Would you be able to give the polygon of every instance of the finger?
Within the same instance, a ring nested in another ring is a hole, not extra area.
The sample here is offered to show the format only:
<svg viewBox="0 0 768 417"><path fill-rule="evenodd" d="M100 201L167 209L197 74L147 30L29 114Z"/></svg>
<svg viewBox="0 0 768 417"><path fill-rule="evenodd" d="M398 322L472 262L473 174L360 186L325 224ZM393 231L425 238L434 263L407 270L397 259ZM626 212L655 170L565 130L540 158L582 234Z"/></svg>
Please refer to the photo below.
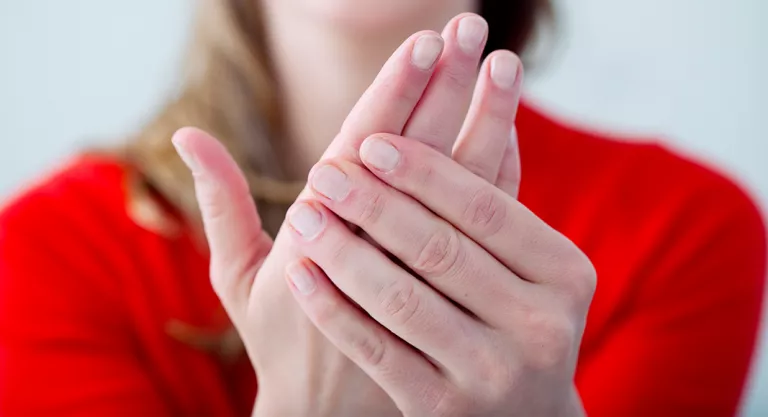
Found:
<svg viewBox="0 0 768 417"><path fill-rule="evenodd" d="M509 142L504 152L498 174L495 181L495 185L501 190L505 192L513 198L518 198L520 188L521 174L521 170L517 131L514 127Z"/></svg>
<svg viewBox="0 0 768 417"><path fill-rule="evenodd" d="M431 285L436 290L485 322L491 322L497 315L498 306L507 301L511 294L524 294L527 283L519 279L485 250L450 224L437 216L410 197L384 183L363 167L345 160L335 159L317 166L310 175L310 185L315 198L344 220L358 226L378 244ZM361 153L376 152L365 145Z"/></svg>
<svg viewBox="0 0 768 417"><path fill-rule="evenodd" d="M458 135L468 107L477 75L478 64L487 38L488 26L485 20L476 14L466 13L453 18L442 33L445 40L445 48L431 80L403 132L403 136L419 140L446 154L450 154L452 146Z"/></svg>
<svg viewBox="0 0 768 417"><path fill-rule="evenodd" d="M413 398L426 397L435 397L446 381L437 369L423 356L351 304L348 300L343 297L321 269L309 259L303 259L288 266L286 276L295 299L308 317L315 325L336 347L356 364L391 397L400 410L408 415L416 415L409 412L415 402Z"/></svg>
<svg viewBox="0 0 768 417"><path fill-rule="evenodd" d="M243 174L224 147L215 138L200 130L192 128L184 128L175 133L173 142L180 155L192 172L194 178L196 195L202 217L206 237L210 248L211 260L210 264L212 284L226 309L239 318L239 312L244 309L252 280L262 261L269 251L272 244L271 240L263 230L261 222Z"/></svg>
<svg viewBox="0 0 768 417"><path fill-rule="evenodd" d="M368 138L362 147L361 158L371 172L393 187L407 194L450 223L484 248L520 277L532 282L547 283L559 282L558 277L572 276L571 267L584 263L584 255L572 242L549 226L516 200L483 179L469 172L455 161L427 146L400 136L382 135ZM386 148L395 164L382 164L381 160L364 152L376 148Z"/></svg>
<svg viewBox="0 0 768 417"><path fill-rule="evenodd" d="M450 369L456 369L468 353L467 340L477 343L479 337L478 324L421 281L415 278L392 262L387 256L356 235L326 208L315 202L303 201L294 205L288 212L288 223L292 238L304 256L308 257L322 269L336 286L375 320L402 339Z"/></svg>
<svg viewBox="0 0 768 417"><path fill-rule="evenodd" d="M428 84L443 48L443 40L437 33L430 31L422 31L411 36L400 46L384 65L374 81L357 102L343 123L340 132L328 148L324 157L344 156L359 162L357 151L364 138L376 132L387 132L400 134Z"/></svg>
<svg viewBox="0 0 768 417"><path fill-rule="evenodd" d="M359 146L367 136L377 132L389 132L400 134L420 99L433 73L437 61L442 53L444 41L437 33L430 31L422 31L411 36L395 51L385 64L373 82L357 102L343 123L340 131L326 150L322 158L343 157L359 163ZM299 198L309 195L305 188Z"/></svg>
<svg viewBox="0 0 768 417"><path fill-rule="evenodd" d="M510 145L510 138L512 133L521 91L522 67L516 55L508 51L496 51L489 56L482 66L471 106L466 120L453 151L453 159L473 173L491 183L495 182L499 174L503 156Z"/></svg>

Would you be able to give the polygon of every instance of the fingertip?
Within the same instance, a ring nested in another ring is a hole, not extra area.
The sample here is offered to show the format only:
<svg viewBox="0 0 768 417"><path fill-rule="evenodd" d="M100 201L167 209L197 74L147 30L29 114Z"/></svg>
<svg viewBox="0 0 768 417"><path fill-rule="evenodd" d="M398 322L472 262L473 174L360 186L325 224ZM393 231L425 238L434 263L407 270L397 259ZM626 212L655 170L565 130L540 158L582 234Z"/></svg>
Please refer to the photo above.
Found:
<svg viewBox="0 0 768 417"><path fill-rule="evenodd" d="M175 131L172 137L172 142L177 145L183 144L190 136L195 134L198 129L193 127L182 127Z"/></svg>
<svg viewBox="0 0 768 417"><path fill-rule="evenodd" d="M176 131L172 137L172 143L183 161L197 177L204 177L218 183L228 184L228 188L236 187L240 190L246 190L248 186L243 174L236 161L225 145L211 134L201 129L194 127L183 127Z"/></svg>
<svg viewBox="0 0 768 417"><path fill-rule="evenodd" d="M490 78L494 85L502 90L512 91L513 90L520 90L523 77L523 67L522 62L518 55L508 50L498 50L490 53L486 60Z"/></svg>
<svg viewBox="0 0 768 417"><path fill-rule="evenodd" d="M200 173L204 167L202 161L202 157L206 154L205 149L214 146L219 146L218 141L206 132L198 128L189 126L178 129L172 136L171 141L182 160L193 173Z"/></svg>
<svg viewBox="0 0 768 417"><path fill-rule="evenodd" d="M444 38L448 37L450 33L455 32L459 24L463 19L468 18L479 18L483 20L487 25L487 21L480 15L476 13L472 12L463 12L458 14L449 20L444 27L441 34Z"/></svg>
<svg viewBox="0 0 768 417"><path fill-rule="evenodd" d="M177 149L182 148L190 152L201 140L215 140L210 134L198 128L190 126L179 128L172 136L171 141Z"/></svg>
<svg viewBox="0 0 768 417"><path fill-rule="evenodd" d="M444 38L449 39L455 39L462 51L466 54L470 56L478 57L483 51L488 38L489 28L487 21L481 16L475 13L467 12L458 15L449 21L442 33Z"/></svg>
<svg viewBox="0 0 768 417"><path fill-rule="evenodd" d="M300 201L291 206L286 215L286 221L288 225L293 232L292 235L302 241L311 241L318 237L327 225L326 224L327 216L323 213L322 206L314 204L309 201Z"/></svg>
<svg viewBox="0 0 768 417"><path fill-rule="evenodd" d="M444 40L440 35L433 31L427 31L417 37L412 47L411 54L411 61L414 66L423 71L428 71L432 70L443 52L444 44Z"/></svg>
<svg viewBox="0 0 768 417"><path fill-rule="evenodd" d="M437 32L433 30L425 29L427 30L421 30L412 34L404 44L407 44L414 43L423 36L434 36L440 38L442 41L442 35Z"/></svg>
<svg viewBox="0 0 768 417"><path fill-rule="evenodd" d="M366 166L369 166L385 173L394 170L400 162L401 157L400 152L384 135L372 135L365 139L361 145L359 153L361 159Z"/></svg>
<svg viewBox="0 0 768 417"><path fill-rule="evenodd" d="M194 150L189 146L188 139L190 135L189 128L182 128L175 132L171 140L179 156L188 168L194 173L200 171L200 164L198 159L194 153Z"/></svg>

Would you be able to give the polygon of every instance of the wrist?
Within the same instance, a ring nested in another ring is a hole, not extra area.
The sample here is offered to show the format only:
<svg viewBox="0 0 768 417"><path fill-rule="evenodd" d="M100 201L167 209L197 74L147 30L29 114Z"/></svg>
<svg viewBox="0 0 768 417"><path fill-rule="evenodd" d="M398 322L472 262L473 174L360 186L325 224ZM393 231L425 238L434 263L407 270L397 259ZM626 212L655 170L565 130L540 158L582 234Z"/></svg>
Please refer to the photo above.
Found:
<svg viewBox="0 0 768 417"><path fill-rule="evenodd" d="M402 413L392 405L380 406L368 404L365 398L361 398L348 404L327 403L311 405L287 395L269 396L260 390L251 417L271 417L280 416L303 417L359 417L363 414L367 417L402 417Z"/></svg>
<svg viewBox="0 0 768 417"><path fill-rule="evenodd" d="M259 390L252 417L271 417L280 416L303 417L360 417L360 410L366 409L366 405L355 401L351 404L347 404L339 398L317 398L313 397L314 401L305 401L305 396L288 390L263 391Z"/></svg>
<svg viewBox="0 0 768 417"><path fill-rule="evenodd" d="M291 402L286 397L285 392L282 396L279 392L274 392L266 389L262 390L260 385L254 408L251 417L291 416L302 417L308 417L312 415L307 406L304 406L298 398L294 398Z"/></svg>

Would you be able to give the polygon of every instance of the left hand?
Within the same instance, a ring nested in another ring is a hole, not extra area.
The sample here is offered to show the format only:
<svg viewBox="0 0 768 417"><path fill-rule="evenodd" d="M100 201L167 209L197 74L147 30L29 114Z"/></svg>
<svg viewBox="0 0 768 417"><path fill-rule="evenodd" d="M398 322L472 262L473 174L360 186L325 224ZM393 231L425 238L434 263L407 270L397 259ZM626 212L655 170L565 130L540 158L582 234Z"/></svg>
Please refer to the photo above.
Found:
<svg viewBox="0 0 768 417"><path fill-rule="evenodd" d="M359 153L365 167L343 157L323 160L313 169L310 179L314 196L295 203L288 215L294 241L306 258L288 268L292 291L307 316L340 349L386 391L406 416L561 416L584 415L573 381L579 347L596 281L596 272L587 257L569 240L546 224L509 194L442 153L418 141L384 133L367 138ZM400 264L351 231L342 220L355 224L393 256Z"/></svg>

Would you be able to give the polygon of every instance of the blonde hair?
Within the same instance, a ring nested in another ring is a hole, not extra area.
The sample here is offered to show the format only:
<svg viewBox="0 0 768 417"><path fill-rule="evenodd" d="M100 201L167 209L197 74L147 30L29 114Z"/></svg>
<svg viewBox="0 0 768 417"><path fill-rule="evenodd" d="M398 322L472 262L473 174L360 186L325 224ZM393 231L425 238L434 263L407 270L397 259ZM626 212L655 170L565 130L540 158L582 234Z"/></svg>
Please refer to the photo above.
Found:
<svg viewBox="0 0 768 417"><path fill-rule="evenodd" d="M181 90L126 147L126 159L137 171L139 180L130 188L133 198L159 195L187 219L199 222L191 175L174 150L170 139L176 130L185 126L195 126L210 132L227 147L245 174L268 232L274 233L281 222L284 211L297 195L303 184L286 182L273 141L285 136L277 83L270 62L259 0L202 0L194 29L194 35L187 54ZM489 48L507 47L517 52L521 51L534 31L537 18L550 12L548 0L520 0L499 6L496 0L484 0L479 5L490 25ZM134 210L141 217L147 210Z"/></svg>

